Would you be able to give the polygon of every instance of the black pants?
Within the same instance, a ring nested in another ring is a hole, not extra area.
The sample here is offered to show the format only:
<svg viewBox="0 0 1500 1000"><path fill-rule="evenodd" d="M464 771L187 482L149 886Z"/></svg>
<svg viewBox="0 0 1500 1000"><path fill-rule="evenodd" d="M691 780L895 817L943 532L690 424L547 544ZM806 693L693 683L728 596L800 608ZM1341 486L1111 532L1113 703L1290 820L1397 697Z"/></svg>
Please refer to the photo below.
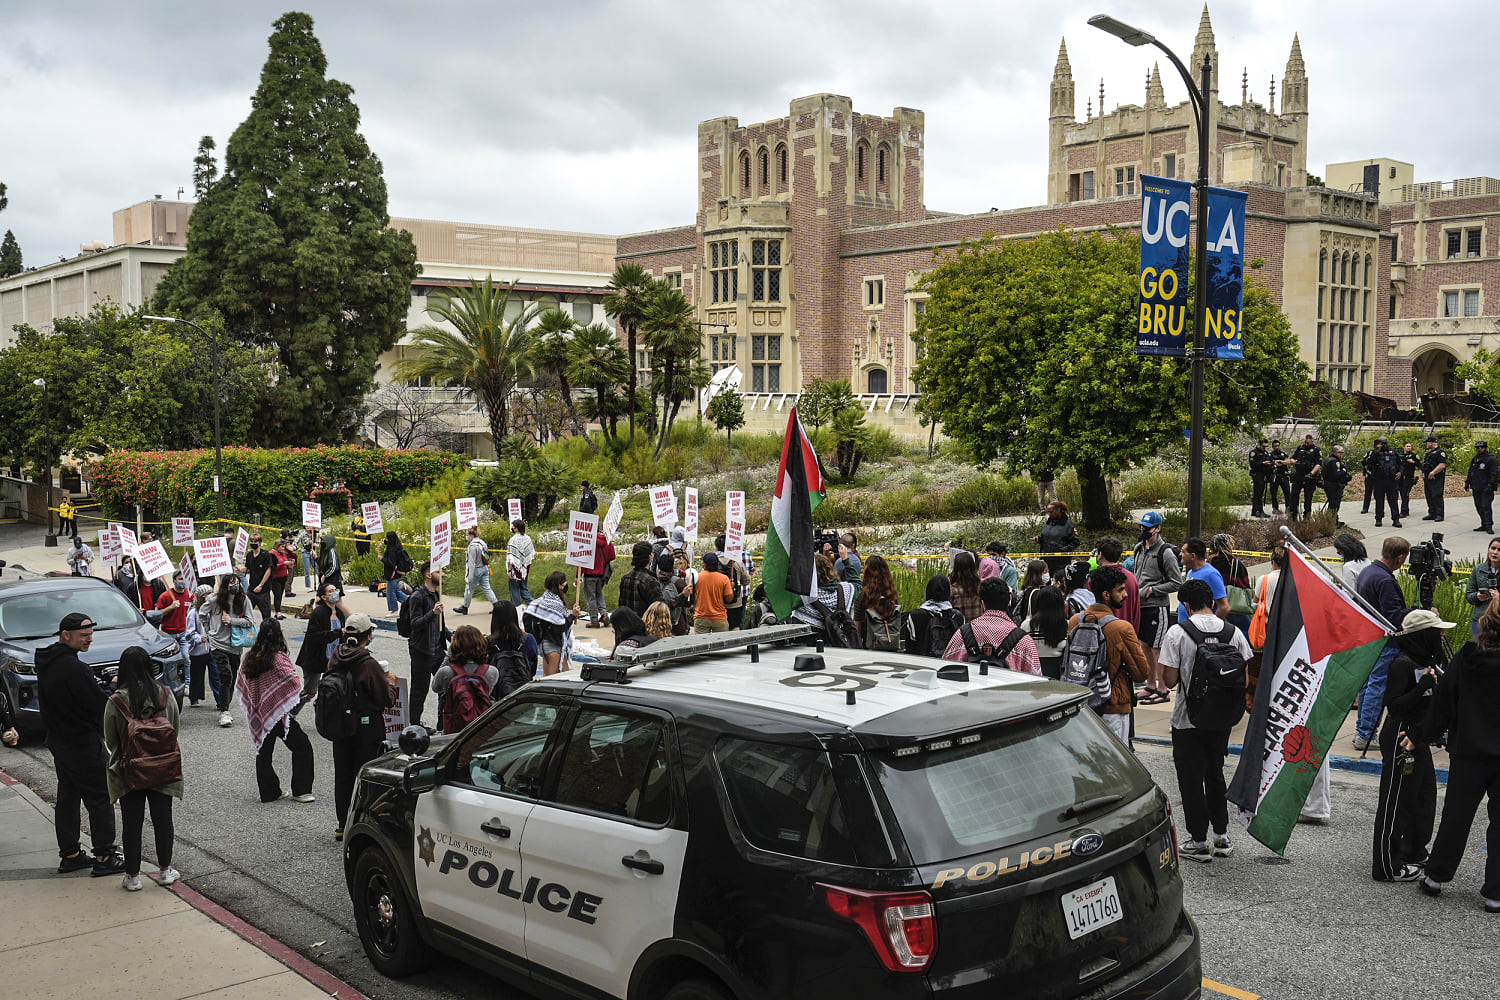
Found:
<svg viewBox="0 0 1500 1000"><path fill-rule="evenodd" d="M283 788L274 766L274 758L277 740L284 741L292 755L291 792L294 796L311 793L314 776L314 754L309 738L294 718L288 716L279 722L266 736L256 757L256 779L261 802L269 802L281 798Z"/></svg>
<svg viewBox="0 0 1500 1000"><path fill-rule="evenodd" d="M269 586L273 600L274 612L279 615L282 610L283 599L285 588L288 578L284 577L273 577L270 581Z"/></svg>
<svg viewBox="0 0 1500 1000"><path fill-rule="evenodd" d="M728 624L730 630L734 630L742 628L745 610L745 606L742 602L738 607L730 607L726 608Z"/></svg>
<svg viewBox="0 0 1500 1000"><path fill-rule="evenodd" d="M433 654L425 653L409 648L410 660L410 680L408 720L410 724L420 724L433 675L441 663L442 653Z"/></svg>
<svg viewBox="0 0 1500 1000"><path fill-rule="evenodd" d="M205 695L204 681L206 675L209 688L214 695L216 706L219 700L221 686L217 666L211 654L192 654L189 664L189 691L188 696L191 703L195 704L203 699Z"/></svg>
<svg viewBox="0 0 1500 1000"><path fill-rule="evenodd" d="M1362 505L1362 513L1368 513L1371 505L1372 495L1374 495L1377 481L1373 475L1366 473L1364 477L1364 491Z"/></svg>
<svg viewBox="0 0 1500 1000"><path fill-rule="evenodd" d="M345 827L359 769L366 763L379 755L384 735L384 725L383 716L375 715L375 723L360 726L354 735L333 740L335 804L338 827L341 831Z"/></svg>
<svg viewBox="0 0 1500 1000"><path fill-rule="evenodd" d="M253 607L260 612L262 621L269 619L273 612L273 598L269 583L257 593L253 589L248 596Z"/></svg>
<svg viewBox="0 0 1500 1000"><path fill-rule="evenodd" d="M1424 492L1429 514L1436 520L1444 520L1444 483L1445 477L1430 479L1424 477L1423 482Z"/></svg>
<svg viewBox="0 0 1500 1000"><path fill-rule="evenodd" d="M174 842L174 830L172 814L172 796L155 789L130 791L119 799L126 874L140 875L144 818L149 804L158 866L164 869L171 864Z"/></svg>
<svg viewBox="0 0 1500 1000"><path fill-rule="evenodd" d="M1337 521L1339 518L1339 513L1345 486L1341 485L1339 486L1325 486L1325 493L1327 501L1327 506L1329 510L1333 511Z"/></svg>
<svg viewBox="0 0 1500 1000"><path fill-rule="evenodd" d="M1228 730L1173 729L1171 729L1174 765L1183 806L1184 824L1192 840L1199 842L1206 841L1209 825L1217 835L1227 833L1228 815L1223 768L1230 734Z"/></svg>
<svg viewBox="0 0 1500 1000"><path fill-rule="evenodd" d="M229 650L211 649L212 655L219 679L219 688L216 694L216 707L219 712L227 711L235 693L235 686L241 655L238 649Z"/></svg>
<svg viewBox="0 0 1500 1000"><path fill-rule="evenodd" d="M1409 516L1410 495L1415 484L1415 479L1408 480L1404 479L1398 481L1398 490L1401 502L1400 512L1400 516L1404 518Z"/></svg>
<svg viewBox="0 0 1500 1000"><path fill-rule="evenodd" d="M1380 478L1372 480L1372 485L1367 485L1367 489L1372 488L1375 502L1375 515L1377 524L1383 520L1386 508L1389 508L1392 523L1400 519L1399 494L1395 480Z"/></svg>
<svg viewBox="0 0 1500 1000"><path fill-rule="evenodd" d="M1493 531L1492 506L1494 494L1492 490L1475 490L1473 494L1474 505L1481 522L1480 527L1487 532Z"/></svg>
<svg viewBox="0 0 1500 1000"><path fill-rule="evenodd" d="M60 856L67 857L79 852L81 832L81 805L89 814L91 840L95 857L106 857L115 851L116 827L114 811L109 795L106 773L108 754L101 737L90 743L57 745L49 744L57 777L57 795L55 809L55 831Z"/></svg>
<svg viewBox="0 0 1500 1000"><path fill-rule="evenodd" d="M1271 483L1270 495L1273 511L1280 511L1282 504L1282 499L1284 496L1284 505L1290 513L1295 509L1292 489L1289 479L1279 477Z"/></svg>
<svg viewBox="0 0 1500 1000"><path fill-rule="evenodd" d="M1436 779L1430 747L1420 744L1414 746L1415 763L1411 774L1404 774L1395 762L1397 734L1404 726L1388 719L1380 734L1380 748L1384 760L1374 825L1372 877L1377 881L1391 881L1404 865L1424 862L1434 826L1436 810Z"/></svg>
<svg viewBox="0 0 1500 1000"><path fill-rule="evenodd" d="M1480 893L1488 900L1500 901L1500 757L1453 755L1450 760L1446 797L1441 821L1426 870L1432 881L1444 884L1452 879L1463 856L1473 819L1481 798L1487 797L1488 826L1484 881Z"/></svg>
<svg viewBox="0 0 1500 1000"><path fill-rule="evenodd" d="M1288 507L1288 516L1295 519L1298 506L1300 501L1302 505L1302 520L1310 519L1316 488L1315 483L1302 479L1293 483L1291 497Z"/></svg>
<svg viewBox="0 0 1500 1000"><path fill-rule="evenodd" d="M1267 482L1262 476L1252 475L1253 490L1252 495L1252 516L1259 516L1264 514L1263 505Z"/></svg>

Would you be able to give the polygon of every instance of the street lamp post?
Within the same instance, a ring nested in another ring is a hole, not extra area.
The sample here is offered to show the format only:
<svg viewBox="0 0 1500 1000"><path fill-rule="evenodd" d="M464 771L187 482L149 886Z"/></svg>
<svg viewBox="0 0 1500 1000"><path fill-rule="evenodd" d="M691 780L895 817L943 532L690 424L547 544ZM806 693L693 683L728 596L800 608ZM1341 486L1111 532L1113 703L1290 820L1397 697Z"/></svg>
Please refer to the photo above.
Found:
<svg viewBox="0 0 1500 1000"><path fill-rule="evenodd" d="M145 319L161 322L186 324L196 330L206 338L210 344L211 372L213 387L215 470L213 487L215 494L216 509L215 513L216 519L222 521L222 477L220 397L221 393L219 348L217 334L211 334L196 323L182 318L147 315Z"/></svg>
<svg viewBox="0 0 1500 1000"><path fill-rule="evenodd" d="M44 542L45 547L56 547L58 535L53 532L52 522L53 490L52 463L53 449L47 381L43 378L33 379L33 385L42 388L43 417L46 434L46 454L45 465L46 487L47 531Z"/></svg>
<svg viewBox="0 0 1500 1000"><path fill-rule="evenodd" d="M1190 429L1188 475L1188 536L1200 536L1203 482L1203 421L1206 354L1205 320L1208 277L1207 251L1210 124L1209 119L1212 64L1207 53L1200 68L1200 81L1196 84L1189 70L1172 50L1152 35L1105 15L1095 15L1087 23L1134 46L1153 45L1163 52L1182 77L1196 111L1199 142L1198 173L1195 188L1197 201L1195 242L1196 270L1194 304L1194 340L1188 351L1191 367L1190 394Z"/></svg>

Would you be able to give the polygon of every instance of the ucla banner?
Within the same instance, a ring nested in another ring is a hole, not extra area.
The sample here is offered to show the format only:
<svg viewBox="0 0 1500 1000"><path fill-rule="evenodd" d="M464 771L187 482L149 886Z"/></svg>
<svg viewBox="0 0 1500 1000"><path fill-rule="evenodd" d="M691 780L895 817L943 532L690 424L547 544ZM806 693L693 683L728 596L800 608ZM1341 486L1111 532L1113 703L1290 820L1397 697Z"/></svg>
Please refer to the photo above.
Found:
<svg viewBox="0 0 1500 1000"><path fill-rule="evenodd" d="M1209 191L1208 208L1209 217L1207 250L1208 272L1204 341L1207 358L1222 360L1244 360L1244 348L1242 324L1243 282L1243 245L1247 192L1211 187Z"/></svg>
<svg viewBox="0 0 1500 1000"><path fill-rule="evenodd" d="M1140 299L1136 353L1140 355L1185 356L1189 291L1190 184L1179 180L1142 175L1142 229L1139 284Z"/></svg>

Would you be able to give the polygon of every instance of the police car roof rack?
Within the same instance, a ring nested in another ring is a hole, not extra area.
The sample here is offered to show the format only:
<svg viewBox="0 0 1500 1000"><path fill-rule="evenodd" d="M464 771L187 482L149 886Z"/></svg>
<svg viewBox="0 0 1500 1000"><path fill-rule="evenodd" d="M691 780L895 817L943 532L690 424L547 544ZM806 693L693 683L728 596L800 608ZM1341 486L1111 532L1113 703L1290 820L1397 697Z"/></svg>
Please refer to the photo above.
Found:
<svg viewBox="0 0 1500 1000"><path fill-rule="evenodd" d="M689 659L720 651L749 648L751 663L759 662L759 647L803 638L817 631L813 626L797 623L730 632L695 634L662 638L646 646L617 650L613 659L584 664L580 672L582 680L629 684L628 671L630 667L651 664L662 664Z"/></svg>

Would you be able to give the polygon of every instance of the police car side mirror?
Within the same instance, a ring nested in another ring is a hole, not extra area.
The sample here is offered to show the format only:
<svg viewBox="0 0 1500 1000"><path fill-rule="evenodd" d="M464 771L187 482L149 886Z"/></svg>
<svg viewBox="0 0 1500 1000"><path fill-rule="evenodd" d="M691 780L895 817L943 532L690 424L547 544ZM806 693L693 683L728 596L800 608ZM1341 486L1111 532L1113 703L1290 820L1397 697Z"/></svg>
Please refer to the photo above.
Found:
<svg viewBox="0 0 1500 1000"><path fill-rule="evenodd" d="M422 757L407 763L403 772L401 785L404 792L408 794L419 794L434 789L438 783L438 768L437 759L430 757Z"/></svg>

